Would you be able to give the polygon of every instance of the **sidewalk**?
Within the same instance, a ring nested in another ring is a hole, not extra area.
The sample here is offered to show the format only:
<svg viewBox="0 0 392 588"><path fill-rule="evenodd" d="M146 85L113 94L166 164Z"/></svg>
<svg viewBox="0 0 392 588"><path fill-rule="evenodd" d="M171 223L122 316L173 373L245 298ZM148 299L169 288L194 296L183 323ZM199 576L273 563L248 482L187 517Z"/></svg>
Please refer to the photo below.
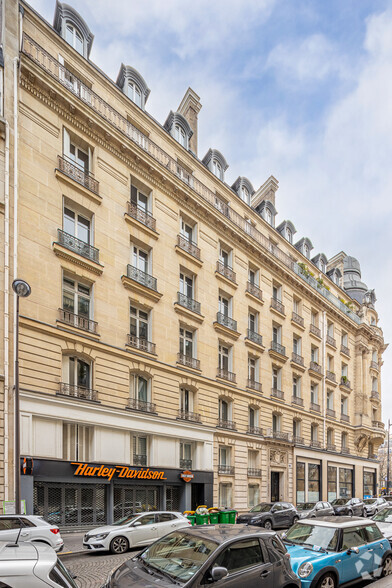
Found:
<svg viewBox="0 0 392 588"><path fill-rule="evenodd" d="M83 537L86 532L75 532L69 533L63 532L61 535L64 541L64 546L63 550L59 553L60 556L81 554L82 553L87 553L87 550L83 548Z"/></svg>

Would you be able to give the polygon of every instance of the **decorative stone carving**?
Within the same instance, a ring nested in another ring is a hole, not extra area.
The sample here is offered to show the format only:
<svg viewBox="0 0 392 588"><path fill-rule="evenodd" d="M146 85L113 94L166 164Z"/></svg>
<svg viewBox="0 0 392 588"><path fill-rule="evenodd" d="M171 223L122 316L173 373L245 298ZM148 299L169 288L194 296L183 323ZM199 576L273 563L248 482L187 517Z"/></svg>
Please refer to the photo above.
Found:
<svg viewBox="0 0 392 588"><path fill-rule="evenodd" d="M361 433L356 436L354 443L356 447L359 452L362 452L369 441L370 440L370 436L364 433Z"/></svg>
<svg viewBox="0 0 392 588"><path fill-rule="evenodd" d="M287 455L286 452L285 452L273 449L275 450L270 450L270 461L271 463L280 464L285 463Z"/></svg>

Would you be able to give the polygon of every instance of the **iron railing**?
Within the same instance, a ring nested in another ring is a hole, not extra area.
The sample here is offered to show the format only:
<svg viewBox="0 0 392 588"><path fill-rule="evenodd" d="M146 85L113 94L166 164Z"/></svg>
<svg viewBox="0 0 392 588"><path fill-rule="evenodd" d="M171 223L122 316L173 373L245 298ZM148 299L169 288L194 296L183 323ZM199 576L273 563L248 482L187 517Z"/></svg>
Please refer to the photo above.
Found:
<svg viewBox="0 0 392 588"><path fill-rule="evenodd" d="M177 237L178 241L177 242L179 248L187 252L188 253L192 256L199 260L201 259L201 251L199 247L193 242L189 240L185 237L179 234Z"/></svg>
<svg viewBox="0 0 392 588"><path fill-rule="evenodd" d="M180 458L180 466L179 464L180 469L183 469L188 470L192 469L192 459L184 459Z"/></svg>
<svg viewBox="0 0 392 588"><path fill-rule="evenodd" d="M328 335L326 337L326 343L335 348L336 348L336 340L332 336Z"/></svg>
<svg viewBox="0 0 392 588"><path fill-rule="evenodd" d="M292 321L303 327L304 327L304 318L298 314L293 311L292 314Z"/></svg>
<svg viewBox="0 0 392 588"><path fill-rule="evenodd" d="M247 433L250 434L258 435L262 436L263 435L263 431L262 428L255 426L248 426Z"/></svg>
<svg viewBox="0 0 392 588"><path fill-rule="evenodd" d="M181 410L181 408L178 412L178 419L183 420L195 422L200 422L201 420L201 416L199 413L195 413L190 411Z"/></svg>
<svg viewBox="0 0 392 588"><path fill-rule="evenodd" d="M247 329L247 338L251 341L261 346L263 345L262 340L262 335L250 329Z"/></svg>
<svg viewBox="0 0 392 588"><path fill-rule="evenodd" d="M321 448L321 442L317 440L311 440L310 445L312 447L317 448Z"/></svg>
<svg viewBox="0 0 392 588"><path fill-rule="evenodd" d="M292 398L292 404L299 405L297 406L302 406L304 405L304 401L303 398L295 395L293 395Z"/></svg>
<svg viewBox="0 0 392 588"><path fill-rule="evenodd" d="M236 423L233 421L219 418L217 422L217 427L218 427L231 430L236 430Z"/></svg>
<svg viewBox="0 0 392 588"><path fill-rule="evenodd" d="M231 372L224 368L219 368L218 366L217 373L217 377L221 379L223 379L233 383L236 383L236 374Z"/></svg>
<svg viewBox="0 0 392 588"><path fill-rule="evenodd" d="M315 372L319 374L321 374L321 365L320 365L316 362L315 361L311 361L309 370L310 369Z"/></svg>
<svg viewBox="0 0 392 588"><path fill-rule="evenodd" d="M327 444L327 451L331 451L335 452L336 450L336 445L334 444Z"/></svg>
<svg viewBox="0 0 392 588"><path fill-rule="evenodd" d="M315 325L311 324L310 327L310 332L319 338L321 338L321 332L320 328L316 327Z"/></svg>
<svg viewBox="0 0 392 588"><path fill-rule="evenodd" d="M271 397L280 399L284 399L284 392L276 388L271 388Z"/></svg>
<svg viewBox="0 0 392 588"><path fill-rule="evenodd" d="M193 299L178 291L177 296L178 296L177 300L178 304L198 314L202 313L201 312L201 307L200 303Z"/></svg>
<svg viewBox="0 0 392 588"><path fill-rule="evenodd" d="M344 454L349 455L350 453L350 449L346 447L342 447L341 449L341 453Z"/></svg>
<svg viewBox="0 0 392 588"><path fill-rule="evenodd" d="M328 408L326 408L326 415L332 417L332 418L336 418L336 411L332 409Z"/></svg>
<svg viewBox="0 0 392 588"><path fill-rule="evenodd" d="M299 436L293 436L293 441L295 445L304 445L305 443L304 438Z"/></svg>
<svg viewBox="0 0 392 588"><path fill-rule="evenodd" d="M304 365L304 358L296 353L293 352L292 355L292 361L302 366Z"/></svg>
<svg viewBox="0 0 392 588"><path fill-rule="evenodd" d="M218 312L217 315L217 321L220 325L224 326L233 331L237 331L237 321L226 315L224 313Z"/></svg>
<svg viewBox="0 0 392 588"><path fill-rule="evenodd" d="M350 357L350 351L348 347L342 344L341 347L340 351L347 356Z"/></svg>
<svg viewBox="0 0 392 588"><path fill-rule="evenodd" d="M275 341L271 341L271 345L270 350L274 351L284 356L285 356L286 351L284 346L279 343Z"/></svg>
<svg viewBox="0 0 392 588"><path fill-rule="evenodd" d="M143 454L133 454L133 465L136 466L146 466L147 464L147 455Z"/></svg>
<svg viewBox="0 0 392 588"><path fill-rule="evenodd" d="M310 410L312 410L316 412L321 412L321 408L319 404L312 402L310 402Z"/></svg>
<svg viewBox="0 0 392 588"><path fill-rule="evenodd" d="M262 291L258 286L249 281L248 280L246 287L246 291L261 301L263 300Z"/></svg>
<svg viewBox="0 0 392 588"><path fill-rule="evenodd" d="M281 301L273 297L271 299L270 307L275 309L276 310L280 313L284 315L285 315L285 307Z"/></svg>
<svg viewBox="0 0 392 588"><path fill-rule="evenodd" d="M255 468L248 468L247 473L248 476L251 477L261 477L261 469Z"/></svg>
<svg viewBox="0 0 392 588"><path fill-rule="evenodd" d="M127 268L127 277L144 286L152 290L157 291L157 279L143 271L128 263Z"/></svg>
<svg viewBox="0 0 392 588"><path fill-rule="evenodd" d="M331 381L336 382L336 374L334 372L327 370L326 371L326 378L330 380Z"/></svg>
<svg viewBox="0 0 392 588"><path fill-rule="evenodd" d="M129 346L139 350L144 351L148 353L155 354L156 352L156 347L155 343L150 342L145 339L137 337L137 336L130 334L128 334L128 339L127 343Z"/></svg>
<svg viewBox="0 0 392 588"><path fill-rule="evenodd" d="M71 235L60 229L58 229L58 243L64 247L94 262L99 263L99 250L91 245Z"/></svg>
<svg viewBox="0 0 392 588"><path fill-rule="evenodd" d="M357 314L343 303L327 289L319 285L315 278L306 274L291 257L274 244L259 230L248 223L243 215L235 211L214 192L182 167L178 162L132 124L126 117L122 115L100 97L28 35L24 32L23 37L22 52L59 83L141 149L168 171L179 179L189 188L231 222L277 260L293 271L302 280L355 322L360 325L361 320Z"/></svg>
<svg viewBox="0 0 392 588"><path fill-rule="evenodd" d="M96 194L99 195L99 183L93 176L90 172L87 172L65 157L58 155L58 170L62 172L62 173Z"/></svg>
<svg viewBox="0 0 392 588"><path fill-rule="evenodd" d="M97 401L97 394L98 396L97 390L92 389L81 386L73 385L66 383L60 382L59 394L71 397L76 398L93 401Z"/></svg>
<svg viewBox="0 0 392 588"><path fill-rule="evenodd" d="M193 369L200 370L200 360L197 359L182 353L178 353L177 356L177 363L189 367Z"/></svg>
<svg viewBox="0 0 392 588"><path fill-rule="evenodd" d="M128 215L135 219L150 229L156 232L156 220L149 211L148 211L134 203L127 201L127 211Z"/></svg>
<svg viewBox="0 0 392 588"><path fill-rule="evenodd" d="M156 411L156 407L155 403L140 400L136 398L130 398L128 408L134 410L141 411L139 412L155 413Z"/></svg>
<svg viewBox="0 0 392 588"><path fill-rule="evenodd" d="M235 283L236 281L236 274L231 267L226 265L222 262L218 260L217 262L216 271L218 274L222 275L231 281Z"/></svg>
<svg viewBox="0 0 392 588"><path fill-rule="evenodd" d="M97 331L97 325L98 323L90 319L71 312L67 310L63 309L59 309L60 321L72 326L95 334Z"/></svg>
<svg viewBox="0 0 392 588"><path fill-rule="evenodd" d="M262 385L260 382L253 380L255 379L248 378L247 381L247 388L260 392L262 392Z"/></svg>
<svg viewBox="0 0 392 588"><path fill-rule="evenodd" d="M341 413L340 417L341 421L348 422L350 422L350 418L349 415L342 413Z"/></svg>
<svg viewBox="0 0 392 588"><path fill-rule="evenodd" d="M271 431L269 436L275 439L285 441L291 441L291 437L289 433L285 432L277 431Z"/></svg>
<svg viewBox="0 0 392 588"><path fill-rule="evenodd" d="M218 474L227 475L234 475L235 471L235 470L234 466L219 464L218 467Z"/></svg>

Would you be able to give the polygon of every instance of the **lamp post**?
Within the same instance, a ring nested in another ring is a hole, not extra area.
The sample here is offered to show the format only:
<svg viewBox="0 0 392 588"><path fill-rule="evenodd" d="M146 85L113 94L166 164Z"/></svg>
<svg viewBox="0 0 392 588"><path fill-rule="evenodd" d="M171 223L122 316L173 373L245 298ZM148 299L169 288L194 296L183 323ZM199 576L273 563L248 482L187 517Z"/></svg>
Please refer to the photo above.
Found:
<svg viewBox="0 0 392 588"><path fill-rule="evenodd" d="M15 405L15 455L14 459L15 477L15 510L16 514L20 514L21 508L20 481L20 420L19 397L19 297L28 297L31 293L31 288L29 284L23 280L15 279L12 284L12 288L16 295L16 322L15 345L15 384L14 388L15 392L15 397L14 401Z"/></svg>
<svg viewBox="0 0 392 588"><path fill-rule="evenodd" d="M389 495L390 477L390 420L388 420L387 447L387 485L386 494Z"/></svg>

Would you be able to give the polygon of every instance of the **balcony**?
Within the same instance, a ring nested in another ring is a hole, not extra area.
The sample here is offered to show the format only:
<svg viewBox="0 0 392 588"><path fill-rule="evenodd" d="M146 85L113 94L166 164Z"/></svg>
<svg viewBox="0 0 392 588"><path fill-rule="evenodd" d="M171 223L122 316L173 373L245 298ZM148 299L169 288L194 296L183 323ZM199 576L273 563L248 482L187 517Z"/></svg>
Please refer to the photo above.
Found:
<svg viewBox="0 0 392 588"><path fill-rule="evenodd" d="M179 292L177 294L177 301L179 305L195 313L200 314L201 314L201 307L200 303Z"/></svg>
<svg viewBox="0 0 392 588"><path fill-rule="evenodd" d="M248 476L251 477L261 477L261 469L255 468L248 468L247 473Z"/></svg>
<svg viewBox="0 0 392 588"><path fill-rule="evenodd" d="M246 287L246 292L252 296L256 298L261 302L263 302L262 290L256 285L251 282L248 281Z"/></svg>
<svg viewBox="0 0 392 588"><path fill-rule="evenodd" d="M297 312L292 312L292 321L301 327L304 328L304 321L303 317L296 313Z"/></svg>
<svg viewBox="0 0 392 588"><path fill-rule="evenodd" d="M342 413L341 412L340 419L341 421L346 422L350 422L350 419L349 415Z"/></svg>
<svg viewBox="0 0 392 588"><path fill-rule="evenodd" d="M341 454L349 455L350 453L350 449L346 447L342 447L341 450Z"/></svg>
<svg viewBox="0 0 392 588"><path fill-rule="evenodd" d="M326 408L326 415L332 418L336 418L336 414L335 410L328 408Z"/></svg>
<svg viewBox="0 0 392 588"><path fill-rule="evenodd" d="M134 335L128 334L128 338L127 345L133 348L152 354L156 354L156 346L154 343L150 342L145 339L137 337Z"/></svg>
<svg viewBox="0 0 392 588"><path fill-rule="evenodd" d="M270 308L275 310L281 314L281 315L285 315L285 308L281 301L273 297L271 299Z"/></svg>
<svg viewBox="0 0 392 588"><path fill-rule="evenodd" d="M316 362L311 360L309 369L317 374L321 375L322 371L321 365L320 365Z"/></svg>
<svg viewBox="0 0 392 588"><path fill-rule="evenodd" d="M75 314L64 309L59 309L59 321L79 329L95 334L97 333L97 322L82 316Z"/></svg>
<svg viewBox="0 0 392 588"><path fill-rule="evenodd" d="M262 336L258 333L249 329L247 329L247 339L252 342L260 346L264 345L263 344L262 340Z"/></svg>
<svg viewBox="0 0 392 588"><path fill-rule="evenodd" d="M340 385L346 387L344 388L351 389L350 382L347 377L348 376L342 376L341 378Z"/></svg>
<svg viewBox="0 0 392 588"><path fill-rule="evenodd" d="M189 240L185 237L181 235L177 235L177 244L178 248L187 253L196 259L199 260L201 259L201 251L199 247L193 242Z"/></svg>
<svg viewBox="0 0 392 588"><path fill-rule="evenodd" d="M285 441L289 442L291 441L291 437L289 433L278 431L270 431L268 435L268 436L273 438L277 440Z"/></svg>
<svg viewBox="0 0 392 588"><path fill-rule="evenodd" d="M279 343L275 341L271 341L270 351L274 351L276 353L280 354L281 356L285 356L286 352L286 350L284 346Z"/></svg>
<svg viewBox="0 0 392 588"><path fill-rule="evenodd" d="M326 371L326 378L331 381L334 382L336 382L336 374L334 372L327 370Z"/></svg>
<svg viewBox="0 0 392 588"><path fill-rule="evenodd" d="M320 339L321 339L321 329L316 326L312 324L311 323L309 330L310 333L314 335Z"/></svg>
<svg viewBox="0 0 392 588"><path fill-rule="evenodd" d="M133 203L129 201L127 203L127 212L130 217L136 220L151 230L156 232L156 220L150 212Z"/></svg>
<svg viewBox="0 0 392 588"><path fill-rule="evenodd" d="M225 475L233 475L235 474L235 470L234 466L225 465L219 464L218 467L218 474Z"/></svg>
<svg viewBox="0 0 392 588"><path fill-rule="evenodd" d="M217 423L217 427L226 429L231 430L236 430L236 423L232 421L219 418Z"/></svg>
<svg viewBox="0 0 392 588"><path fill-rule="evenodd" d="M319 404L312 402L310 402L310 410L317 412L321 412L321 408Z"/></svg>
<svg viewBox="0 0 392 588"><path fill-rule="evenodd" d="M200 370L200 360L194 358L182 353L178 353L177 356L177 363L192 368L190 369Z"/></svg>
<svg viewBox="0 0 392 588"><path fill-rule="evenodd" d="M342 353L347 356L350 357L350 351L348 347L342 344L340 349L341 353Z"/></svg>
<svg viewBox="0 0 392 588"><path fill-rule="evenodd" d="M217 323L231 330L236 332L237 330L237 321L226 315L218 311L217 316Z"/></svg>
<svg viewBox="0 0 392 588"><path fill-rule="evenodd" d="M380 395L378 391L371 391L370 399L371 398L373 400L380 400Z"/></svg>
<svg viewBox="0 0 392 588"><path fill-rule="evenodd" d="M384 423L380 421L372 421L372 427L378 429L384 429L385 427Z"/></svg>
<svg viewBox="0 0 392 588"><path fill-rule="evenodd" d="M187 470L191 470L192 468L192 459L184 459L180 458L180 463L179 465L180 469Z"/></svg>
<svg viewBox="0 0 392 588"><path fill-rule="evenodd" d="M263 435L263 431L262 428L255 426L248 426L247 433L250 434L262 436Z"/></svg>
<svg viewBox="0 0 392 588"><path fill-rule="evenodd" d="M299 436L293 436L293 443L296 445L305 445L304 438Z"/></svg>
<svg viewBox="0 0 392 588"><path fill-rule="evenodd" d="M370 368L375 369L373 370L379 371L379 366L378 362L375 361L371 361L370 364Z"/></svg>
<svg viewBox="0 0 392 588"><path fill-rule="evenodd" d="M298 396L294 395L292 397L292 404L303 407L304 403L304 399Z"/></svg>
<svg viewBox="0 0 392 588"><path fill-rule="evenodd" d="M247 380L247 388L257 391L261 393L262 391L262 385L261 383L249 378Z"/></svg>
<svg viewBox="0 0 392 588"><path fill-rule="evenodd" d="M137 283L156 292L157 292L157 279L132 265L128 264L127 267L127 277Z"/></svg>
<svg viewBox="0 0 392 588"><path fill-rule="evenodd" d="M317 448L321 448L321 442L317 440L311 440L310 445L310 447Z"/></svg>
<svg viewBox="0 0 392 588"><path fill-rule="evenodd" d="M332 347L336 349L336 340L332 336L328 335L326 337L326 343Z"/></svg>
<svg viewBox="0 0 392 588"><path fill-rule="evenodd" d="M299 354L293 352L292 355L292 361L297 364L301 366L304 366L304 359L301 355L297 355Z"/></svg>
<svg viewBox="0 0 392 588"><path fill-rule="evenodd" d="M217 377L221 379L226 380L232 383L236 383L236 374L229 371L223 368L218 368L217 371Z"/></svg>
<svg viewBox="0 0 392 588"><path fill-rule="evenodd" d="M327 451L336 452L336 445L334 444L327 444Z"/></svg>
<svg viewBox="0 0 392 588"><path fill-rule="evenodd" d="M176 417L180 420L183 420L188 421L201 423L201 414L183 410L180 409L178 412L178 416Z"/></svg>
<svg viewBox="0 0 392 588"><path fill-rule="evenodd" d="M231 267L226 265L222 262L217 260L216 273L224 277L235 284L236 282L236 274Z"/></svg>
<svg viewBox="0 0 392 588"><path fill-rule="evenodd" d="M58 157L58 170L66 176L89 190L95 194L99 196L99 182L95 179L91 173L85 171L68 159L68 158L59 156Z"/></svg>
<svg viewBox="0 0 392 588"><path fill-rule="evenodd" d="M147 455L143 454L134 454L133 457L133 465L136 466L146 466L147 464Z"/></svg>
<svg viewBox="0 0 392 588"><path fill-rule="evenodd" d="M276 398L282 400L284 400L284 392L276 388L272 388L271 391L271 398Z"/></svg>
<svg viewBox="0 0 392 588"><path fill-rule="evenodd" d="M98 264L99 262L99 249L98 249L83 241L67 233L60 229L58 229L58 244L71 251Z"/></svg>
<svg viewBox="0 0 392 588"><path fill-rule="evenodd" d="M58 394L74 398L91 401L98 402L98 395L97 391L92 389L86 388L82 386L70 385L71 384L61 382Z"/></svg>
<svg viewBox="0 0 392 588"><path fill-rule="evenodd" d="M130 398L129 401L128 407L129 409L147 413L156 413L156 404L145 401L140 400L136 398Z"/></svg>

